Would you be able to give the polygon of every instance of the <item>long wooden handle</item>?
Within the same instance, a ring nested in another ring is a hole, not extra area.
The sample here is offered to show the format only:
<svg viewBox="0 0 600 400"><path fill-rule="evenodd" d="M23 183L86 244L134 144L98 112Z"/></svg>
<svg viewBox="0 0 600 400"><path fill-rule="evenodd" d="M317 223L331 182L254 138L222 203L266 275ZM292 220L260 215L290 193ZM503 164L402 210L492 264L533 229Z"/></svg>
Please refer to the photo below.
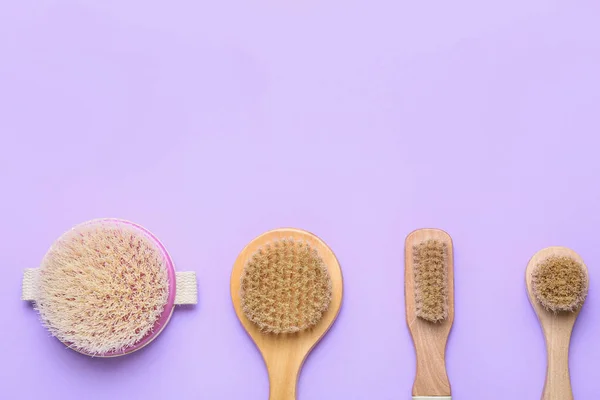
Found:
<svg viewBox="0 0 600 400"><path fill-rule="evenodd" d="M440 338L436 338L435 335L414 335L414 340L417 362L415 379L413 387L413 396L451 396L450 385L447 374L445 360L445 350L446 340ZM431 328L434 333L436 328ZM424 321L423 324L429 324Z"/></svg>
<svg viewBox="0 0 600 400"><path fill-rule="evenodd" d="M271 359L267 364L270 384L270 389L269 400L296 400L296 387L299 374L303 361L303 355L296 353L290 353L285 357L279 357Z"/></svg>
<svg viewBox="0 0 600 400"><path fill-rule="evenodd" d="M547 357L547 370L546 379L543 392L542 400L573 400L572 389L570 379L568 355L569 357L570 331L567 335L565 332L555 331L557 334L548 335L546 339Z"/></svg>
<svg viewBox="0 0 600 400"><path fill-rule="evenodd" d="M427 354L417 355L417 370L413 388L413 396L446 396L450 395L450 385L447 375L445 363L442 357L429 353Z"/></svg>

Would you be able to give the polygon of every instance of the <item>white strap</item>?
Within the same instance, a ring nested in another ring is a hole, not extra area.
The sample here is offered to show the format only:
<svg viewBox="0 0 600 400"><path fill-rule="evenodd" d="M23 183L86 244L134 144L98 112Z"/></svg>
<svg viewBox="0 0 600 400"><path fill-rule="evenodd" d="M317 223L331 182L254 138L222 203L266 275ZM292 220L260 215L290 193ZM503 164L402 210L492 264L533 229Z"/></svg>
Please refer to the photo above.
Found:
<svg viewBox="0 0 600 400"><path fill-rule="evenodd" d="M451 400L451 396L413 396L413 400Z"/></svg>
<svg viewBox="0 0 600 400"><path fill-rule="evenodd" d="M37 282L39 275L39 267L34 269L25 269L24 272L22 282L22 290L21 299L25 301L35 301L37 297Z"/></svg>
<svg viewBox="0 0 600 400"><path fill-rule="evenodd" d="M197 286L196 273L191 271L185 272L176 272L176 291L174 303L177 305L193 304L197 304Z"/></svg>
<svg viewBox="0 0 600 400"><path fill-rule="evenodd" d="M176 287L175 304L179 305L188 304L197 304L197 285L195 272L176 272ZM25 301L35 301L37 297L37 283L39 276L39 267L34 269L25 269L23 274L21 299Z"/></svg>

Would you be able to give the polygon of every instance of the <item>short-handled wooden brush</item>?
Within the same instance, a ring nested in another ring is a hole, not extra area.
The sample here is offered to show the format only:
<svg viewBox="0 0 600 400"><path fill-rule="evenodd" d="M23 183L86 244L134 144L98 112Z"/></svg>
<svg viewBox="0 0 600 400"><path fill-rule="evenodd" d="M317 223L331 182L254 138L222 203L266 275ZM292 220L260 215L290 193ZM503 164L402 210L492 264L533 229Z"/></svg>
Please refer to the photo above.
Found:
<svg viewBox="0 0 600 400"><path fill-rule="evenodd" d="M588 270L580 256L571 249L556 246L541 250L534 255L529 262L526 269L526 284L530 301L539 319L546 340L547 358L546 378L542 396L542 400L572 400L573 396L571 387L568 360L571 334L576 320L587 295L589 283Z"/></svg>
<svg viewBox="0 0 600 400"><path fill-rule="evenodd" d="M416 375L413 386L412 395L414 400L451 400L451 389L446 370L445 359L446 344L453 323L454 313L453 247L451 237L444 231L437 229L420 229L408 234L405 243L405 294L406 318L416 352Z"/></svg>

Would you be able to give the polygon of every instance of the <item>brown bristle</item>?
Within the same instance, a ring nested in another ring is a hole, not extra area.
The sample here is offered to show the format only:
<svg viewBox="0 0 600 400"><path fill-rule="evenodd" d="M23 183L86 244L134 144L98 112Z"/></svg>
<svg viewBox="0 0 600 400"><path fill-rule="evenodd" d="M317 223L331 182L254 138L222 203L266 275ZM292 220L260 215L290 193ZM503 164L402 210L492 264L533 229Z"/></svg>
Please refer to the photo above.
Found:
<svg viewBox="0 0 600 400"><path fill-rule="evenodd" d="M292 239L282 239L266 245L254 253L245 265L241 278L241 305L246 317L257 325L263 332L276 334L297 332L316 325L329 306L332 294L332 283L325 264L315 248L306 242Z"/></svg>
<svg viewBox="0 0 600 400"><path fill-rule="evenodd" d="M99 355L122 350L135 344L150 332L166 305L169 291L166 261L163 254L157 245L136 228L121 223L105 221L79 225L65 234L55 242L43 260L38 285L38 296L36 306L43 322L54 336L76 350L93 355Z"/></svg>
<svg viewBox="0 0 600 400"><path fill-rule="evenodd" d="M413 246L414 279L415 287L416 316L425 320L432 322L438 322L446 319L448 315L447 245L441 241L430 239Z"/></svg>
<svg viewBox="0 0 600 400"><path fill-rule="evenodd" d="M588 280L583 265L569 257L561 256L552 256L539 263L535 268L532 274L532 290L536 298L544 308L553 312L568 311L568 312L577 310L583 303L587 295L588 287Z"/></svg>

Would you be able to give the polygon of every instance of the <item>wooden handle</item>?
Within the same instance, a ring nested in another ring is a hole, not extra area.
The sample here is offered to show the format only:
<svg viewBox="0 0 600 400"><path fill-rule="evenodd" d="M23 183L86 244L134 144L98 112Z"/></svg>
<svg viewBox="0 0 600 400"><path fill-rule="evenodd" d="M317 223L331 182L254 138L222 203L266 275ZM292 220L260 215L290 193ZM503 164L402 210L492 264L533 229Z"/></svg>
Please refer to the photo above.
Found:
<svg viewBox="0 0 600 400"><path fill-rule="evenodd" d="M448 329L440 324L436 324L419 320L416 320L412 327L414 344L416 353L416 374L413 386L413 396L449 396L451 393L449 380L447 374L445 360L445 351Z"/></svg>
<svg viewBox="0 0 600 400"><path fill-rule="evenodd" d="M267 361L270 389L269 400L296 400L296 390L297 382L300 370L303 363L303 355L296 352L289 352L286 357L273 357Z"/></svg>
<svg viewBox="0 0 600 400"><path fill-rule="evenodd" d="M546 379L543 392L542 400L573 400L572 389L570 379L568 355L569 357L569 349L572 325L555 324L554 329L549 329L546 336L547 362L547 368ZM561 317L555 317L555 321Z"/></svg>

